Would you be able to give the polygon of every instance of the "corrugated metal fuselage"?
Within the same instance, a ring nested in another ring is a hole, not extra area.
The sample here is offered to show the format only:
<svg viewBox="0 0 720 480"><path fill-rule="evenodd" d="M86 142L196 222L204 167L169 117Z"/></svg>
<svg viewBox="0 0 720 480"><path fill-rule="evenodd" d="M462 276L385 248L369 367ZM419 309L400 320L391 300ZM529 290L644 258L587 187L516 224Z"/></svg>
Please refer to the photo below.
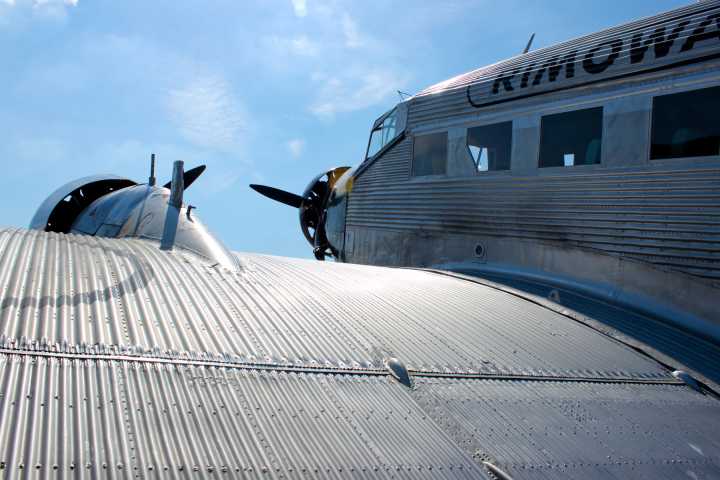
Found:
<svg viewBox="0 0 720 480"><path fill-rule="evenodd" d="M562 70L555 81L538 85L541 94L520 95L522 75L517 73L508 101L490 102L482 94L507 67L501 64L442 83L406 101L407 125L402 140L360 166L348 201L344 261L397 266L447 266L460 263L479 272L502 272L570 283L671 316L720 321L720 160L719 156L650 160L653 97L720 85L720 41L716 35L705 40L703 60L680 62L689 37L720 8L716 1L682 10L689 19L663 58L655 59L661 66L642 71L630 64L626 50L617 58L618 68L638 71L585 84L579 59L572 79L564 79ZM542 116L593 107L603 107L601 162L597 165L538 168ZM512 162L510 170L477 172L467 146L467 128L512 120ZM412 177L413 141L419 134L448 132L447 174ZM604 39L618 34L629 46L632 34L643 40L646 32L667 16L647 20L624 33L607 32ZM572 50L565 43L524 63L537 67L543 58ZM522 73L522 56L504 63L521 65L514 71ZM589 37L575 41L578 45L594 41ZM473 106L484 98L487 106ZM652 60L653 46L645 53Z"/></svg>

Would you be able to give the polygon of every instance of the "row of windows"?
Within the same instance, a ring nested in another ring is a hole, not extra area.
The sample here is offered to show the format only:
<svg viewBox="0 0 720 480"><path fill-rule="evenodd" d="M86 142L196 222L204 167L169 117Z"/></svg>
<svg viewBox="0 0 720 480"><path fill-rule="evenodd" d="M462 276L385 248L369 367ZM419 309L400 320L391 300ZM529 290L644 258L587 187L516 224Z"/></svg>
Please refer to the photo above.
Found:
<svg viewBox="0 0 720 480"><path fill-rule="evenodd" d="M720 86L699 90L660 96L653 98L650 159L662 159L720 155ZM603 107L585 109L543 116L541 120L540 131L539 167L552 167L600 164L601 158ZM467 132L467 148L477 171L509 170L511 165L512 137L512 121L469 128ZM412 176L441 175L446 174L448 137L446 132L415 136L412 170Z"/></svg>

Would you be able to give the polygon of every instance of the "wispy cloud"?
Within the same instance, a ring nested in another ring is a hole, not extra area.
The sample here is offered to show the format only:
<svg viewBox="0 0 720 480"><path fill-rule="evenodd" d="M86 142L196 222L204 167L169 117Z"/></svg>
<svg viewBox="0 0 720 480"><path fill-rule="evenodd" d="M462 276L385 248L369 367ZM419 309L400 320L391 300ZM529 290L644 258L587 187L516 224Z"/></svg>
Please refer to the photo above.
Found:
<svg viewBox="0 0 720 480"><path fill-rule="evenodd" d="M294 37L271 36L265 39L266 45L269 44L273 54L282 56L291 55L307 56L312 57L318 55L321 49L319 44L311 39L306 35L302 34Z"/></svg>
<svg viewBox="0 0 720 480"><path fill-rule="evenodd" d="M297 17L305 17L307 14L307 4L306 0L291 0L294 12Z"/></svg>
<svg viewBox="0 0 720 480"><path fill-rule="evenodd" d="M171 119L177 126L185 139L196 145L221 150L232 150L238 146L247 125L246 116L239 102L234 98L226 81L218 76L208 76L199 78L180 88L170 90L167 103Z"/></svg>
<svg viewBox="0 0 720 480"><path fill-rule="evenodd" d="M317 55L319 48L318 44L312 41L305 35L300 36L292 39L290 43L293 51L296 53L303 55Z"/></svg>
<svg viewBox="0 0 720 480"><path fill-rule="evenodd" d="M305 146L305 140L298 138L287 141L287 148L293 158L297 158L301 156L304 150Z"/></svg>
<svg viewBox="0 0 720 480"><path fill-rule="evenodd" d="M384 101L407 83L408 79L407 75L398 72L391 69L376 68L363 71L344 72L341 76L327 76L323 74L315 74L314 79L319 85L317 98L310 106L310 111L317 116L324 118L333 118L335 114L342 112L351 112L369 107Z"/></svg>
<svg viewBox="0 0 720 480"><path fill-rule="evenodd" d="M345 40L345 45L350 48L357 48L363 46L364 44L363 40L358 30L357 24L355 22L350 16L349 14L345 13L342 18L341 24L343 33Z"/></svg>
<svg viewBox="0 0 720 480"><path fill-rule="evenodd" d="M22 30L29 27L36 20L64 24L67 19L70 9L77 6L78 0L0 0L0 26L11 26L13 29Z"/></svg>

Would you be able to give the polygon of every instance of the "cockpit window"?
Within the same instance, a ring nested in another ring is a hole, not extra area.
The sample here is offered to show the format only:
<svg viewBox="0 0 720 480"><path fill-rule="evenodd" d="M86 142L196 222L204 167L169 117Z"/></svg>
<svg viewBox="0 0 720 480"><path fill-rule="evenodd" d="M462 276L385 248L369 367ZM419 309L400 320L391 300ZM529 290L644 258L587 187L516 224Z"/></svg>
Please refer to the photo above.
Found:
<svg viewBox="0 0 720 480"><path fill-rule="evenodd" d="M397 109L393 109L377 121L372 131L368 147L366 158L370 158L376 154L396 137L399 132L397 130Z"/></svg>

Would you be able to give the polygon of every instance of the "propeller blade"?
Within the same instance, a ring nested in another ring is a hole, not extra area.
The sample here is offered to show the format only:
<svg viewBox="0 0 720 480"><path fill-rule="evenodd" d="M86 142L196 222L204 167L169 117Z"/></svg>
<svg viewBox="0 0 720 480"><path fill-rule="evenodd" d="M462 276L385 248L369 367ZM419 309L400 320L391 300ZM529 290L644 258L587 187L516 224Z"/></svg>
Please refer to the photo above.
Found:
<svg viewBox="0 0 720 480"><path fill-rule="evenodd" d="M300 207L303 200L301 196L272 187L254 184L248 185L254 190L262 195L279 202L296 208Z"/></svg>
<svg viewBox="0 0 720 480"><path fill-rule="evenodd" d="M193 168L189 170L185 171L183 177L184 189L186 189L206 170L206 165L200 165L200 166ZM164 186L164 188L170 189L171 185L171 182L167 182Z"/></svg>

